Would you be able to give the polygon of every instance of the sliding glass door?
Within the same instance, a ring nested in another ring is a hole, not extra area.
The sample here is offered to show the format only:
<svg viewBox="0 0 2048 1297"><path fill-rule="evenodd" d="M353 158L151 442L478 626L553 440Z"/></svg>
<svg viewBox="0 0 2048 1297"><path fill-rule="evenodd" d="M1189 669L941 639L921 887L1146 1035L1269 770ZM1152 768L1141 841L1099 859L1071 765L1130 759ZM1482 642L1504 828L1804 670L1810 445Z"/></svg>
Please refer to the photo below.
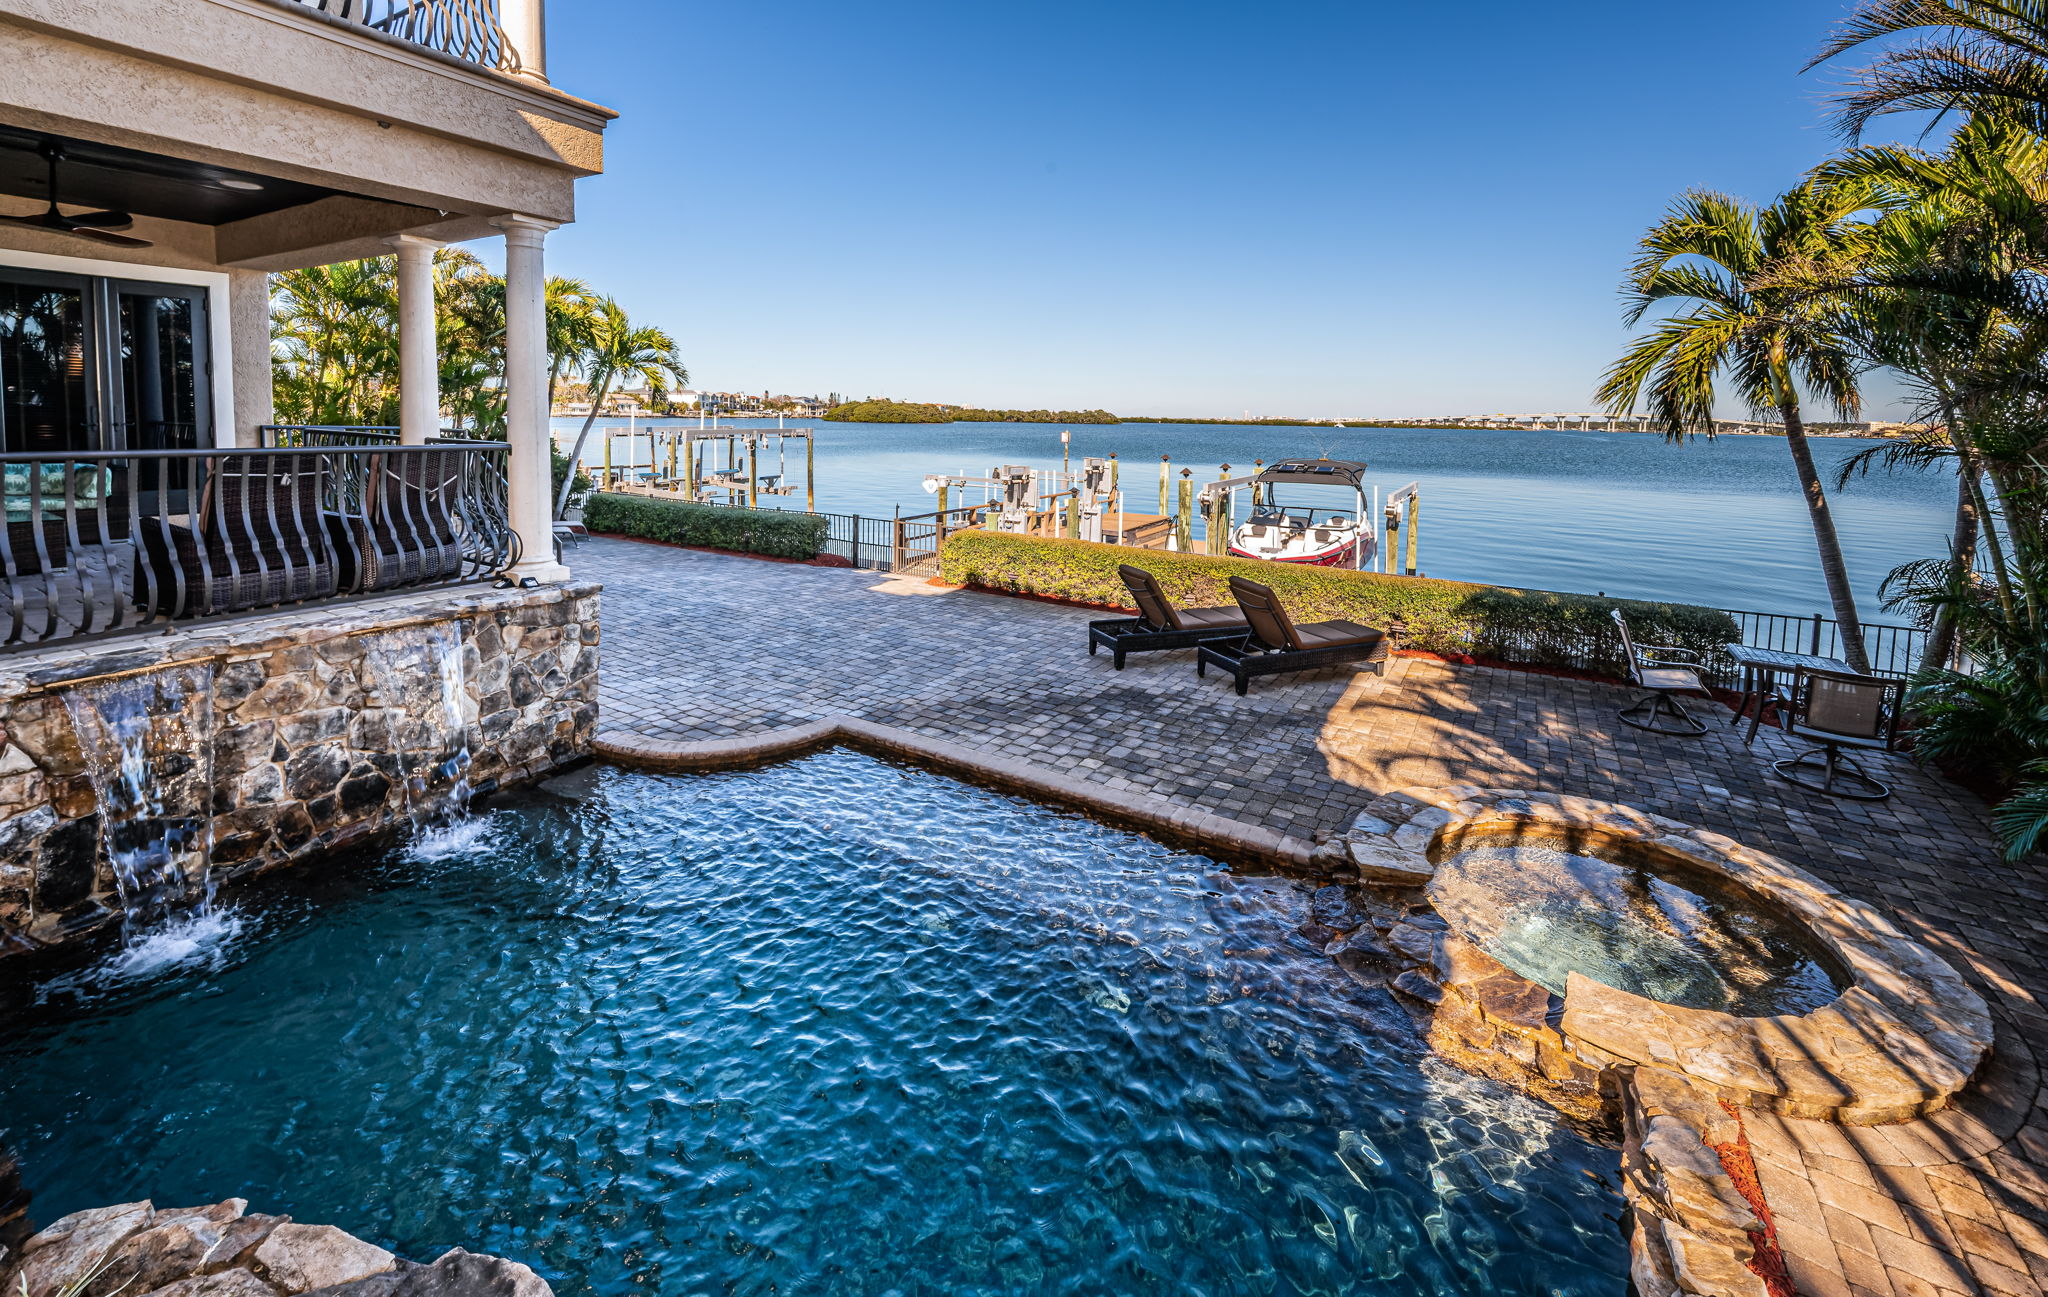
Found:
<svg viewBox="0 0 2048 1297"><path fill-rule="evenodd" d="M108 287L115 314L116 347L113 354L121 412L120 445L132 449L195 449L211 441L210 434L202 443L201 430L210 428L205 352L205 297L203 289L115 282Z"/></svg>
<svg viewBox="0 0 2048 1297"><path fill-rule="evenodd" d="M187 449L213 445L206 293L203 288L50 274L0 267L0 448L10 452L109 449Z"/></svg>
<svg viewBox="0 0 2048 1297"><path fill-rule="evenodd" d="M92 341L92 283L82 277L44 276L0 269L0 448L11 453L87 449L97 444L98 424L96 365L98 352Z"/></svg>

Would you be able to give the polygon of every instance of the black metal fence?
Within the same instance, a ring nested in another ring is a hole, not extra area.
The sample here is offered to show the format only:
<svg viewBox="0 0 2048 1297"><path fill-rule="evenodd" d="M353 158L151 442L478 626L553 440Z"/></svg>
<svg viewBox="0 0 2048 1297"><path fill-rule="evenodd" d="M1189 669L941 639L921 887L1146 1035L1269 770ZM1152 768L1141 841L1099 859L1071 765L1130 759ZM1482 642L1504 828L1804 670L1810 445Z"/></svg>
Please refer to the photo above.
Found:
<svg viewBox="0 0 2048 1297"><path fill-rule="evenodd" d="M128 631L172 621L218 616L374 592L489 579L517 560L517 540L507 521L503 444L358 445L176 451L87 451L0 455L0 648L10 649Z"/></svg>

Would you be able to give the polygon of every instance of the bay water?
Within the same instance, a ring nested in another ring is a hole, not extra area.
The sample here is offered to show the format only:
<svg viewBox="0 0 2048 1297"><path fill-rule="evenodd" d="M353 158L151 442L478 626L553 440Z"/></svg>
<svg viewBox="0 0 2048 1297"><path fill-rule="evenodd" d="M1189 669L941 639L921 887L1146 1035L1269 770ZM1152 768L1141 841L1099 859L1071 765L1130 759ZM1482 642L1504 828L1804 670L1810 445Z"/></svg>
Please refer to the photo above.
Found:
<svg viewBox="0 0 2048 1297"><path fill-rule="evenodd" d="M1161 455L1169 455L1173 480L1189 467L1197 484L1215 480L1226 462L1235 474L1285 457L1323 455L1366 462L1382 495L1413 481L1421 484L1420 568L1427 576L1801 615L1829 609L1808 516L1783 437L1733 436L1673 443L1653 434L1588 431L1423 429L1123 424L1072 426L1069 459L1116 454L1130 509L1157 512ZM815 433L818 509L882 517L930 512L935 500L920 485L927 474L983 474L999 463L1059 468L1062 425L967 423L928 425L852 424L789 421ZM1893 566L1946 552L1955 488L1949 473L1872 471L1832 490L1839 467L1875 442L1852 438L1814 438L1809 443L1827 483L1850 574L1866 621L1900 622L1880 608L1877 588ZM761 474L784 472L799 490L762 503L801 510L805 446L792 438L779 458L772 440L762 448ZM614 429L614 463L628 463L626 421L605 418L592 433L583 461L602 462L601 430ZM1282 494L1286 503L1349 508L1343 491L1294 488ZM696 427L696 420L638 420L633 460L647 463L647 428ZM724 420L717 431L775 429L775 420ZM559 417L553 426L565 448L583 420Z"/></svg>

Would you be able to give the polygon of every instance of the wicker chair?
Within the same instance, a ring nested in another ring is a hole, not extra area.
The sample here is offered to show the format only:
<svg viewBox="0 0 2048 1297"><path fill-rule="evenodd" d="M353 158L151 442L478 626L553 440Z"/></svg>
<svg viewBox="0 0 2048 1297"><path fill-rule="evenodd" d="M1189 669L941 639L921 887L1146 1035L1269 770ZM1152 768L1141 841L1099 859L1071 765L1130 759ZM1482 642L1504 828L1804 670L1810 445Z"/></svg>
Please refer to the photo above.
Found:
<svg viewBox="0 0 2048 1297"><path fill-rule="evenodd" d="M1800 755L1773 763L1773 770L1789 781L1818 793L1860 800L1883 800L1891 794L1888 786L1866 773L1845 749L1883 750L1890 747L1900 709L1901 680L1808 669L1797 672L1790 692L1779 695L1781 723L1786 733L1819 744Z"/></svg>
<svg viewBox="0 0 2048 1297"><path fill-rule="evenodd" d="M1704 692L1705 686L1698 673L1699 661L1696 653L1675 646L1636 645L1620 608L1613 609L1611 614L1621 639L1631 682L1647 692L1618 715L1625 724L1645 731L1673 736L1696 737L1705 734L1707 725L1687 712L1675 695L1688 692Z"/></svg>
<svg viewBox="0 0 2048 1297"><path fill-rule="evenodd" d="M320 524L325 472L311 460L237 457L209 461L197 512L184 523L145 520L138 539L151 581L137 583L137 600L169 616L219 614L328 596L338 589L331 549Z"/></svg>
<svg viewBox="0 0 2048 1297"><path fill-rule="evenodd" d="M460 497L462 466L457 454L414 451L370 456L360 491L347 492L361 503L327 513L327 527L336 557L340 589L351 592L374 591L447 579L458 574L464 561L454 502Z"/></svg>

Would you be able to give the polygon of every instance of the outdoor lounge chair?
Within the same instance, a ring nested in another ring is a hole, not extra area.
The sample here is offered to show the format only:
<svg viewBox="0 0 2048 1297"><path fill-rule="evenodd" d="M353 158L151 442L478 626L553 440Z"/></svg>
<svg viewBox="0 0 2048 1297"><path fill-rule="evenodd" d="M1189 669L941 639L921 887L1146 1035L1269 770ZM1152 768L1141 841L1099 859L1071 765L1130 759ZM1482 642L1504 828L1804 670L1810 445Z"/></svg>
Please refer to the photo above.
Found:
<svg viewBox="0 0 2048 1297"><path fill-rule="evenodd" d="M1193 648L1212 641L1243 638L1250 629L1238 608L1175 609L1150 571L1122 564L1118 571L1141 616L1089 622L1089 652L1092 657L1100 647L1110 648L1116 670L1123 670L1127 653Z"/></svg>
<svg viewBox="0 0 2048 1297"><path fill-rule="evenodd" d="M461 464L454 452L412 451L370 456L356 508L328 513L326 520L336 560L339 589L351 592L369 592L449 579L461 572L463 557L455 503L462 493Z"/></svg>
<svg viewBox="0 0 2048 1297"><path fill-rule="evenodd" d="M1198 650L1198 673L1205 676L1207 666L1215 664L1231 673L1238 696L1245 696L1251 677L1302 671L1357 661L1382 675L1399 627L1384 631L1341 619L1295 626L1272 589L1264 584L1233 576L1229 585L1251 632L1236 639L1202 645Z"/></svg>
<svg viewBox="0 0 2048 1297"><path fill-rule="evenodd" d="M259 466L254 458L223 458L209 465L193 525L169 522L169 516L140 528L141 547L149 581L137 581L137 599L168 615L218 614L329 596L337 591L336 571L319 512L326 485L324 470L285 458Z"/></svg>
<svg viewBox="0 0 2048 1297"><path fill-rule="evenodd" d="M1790 692L1779 694L1781 724L1787 734L1819 744L1796 757L1773 762L1773 769L1784 779L1816 792L1860 800L1883 800L1891 794L1888 786L1866 773L1843 748L1882 750L1890 746L1899 711L1900 680L1808 669L1797 672Z"/></svg>
<svg viewBox="0 0 2048 1297"><path fill-rule="evenodd" d="M1618 714L1626 725L1653 733L1696 737L1705 733L1707 725L1686 711L1675 695L1686 692L1704 692L1705 686L1698 673L1699 661L1697 654L1676 646L1636 645L1620 608L1610 611L1620 635L1631 682L1648 692Z"/></svg>

